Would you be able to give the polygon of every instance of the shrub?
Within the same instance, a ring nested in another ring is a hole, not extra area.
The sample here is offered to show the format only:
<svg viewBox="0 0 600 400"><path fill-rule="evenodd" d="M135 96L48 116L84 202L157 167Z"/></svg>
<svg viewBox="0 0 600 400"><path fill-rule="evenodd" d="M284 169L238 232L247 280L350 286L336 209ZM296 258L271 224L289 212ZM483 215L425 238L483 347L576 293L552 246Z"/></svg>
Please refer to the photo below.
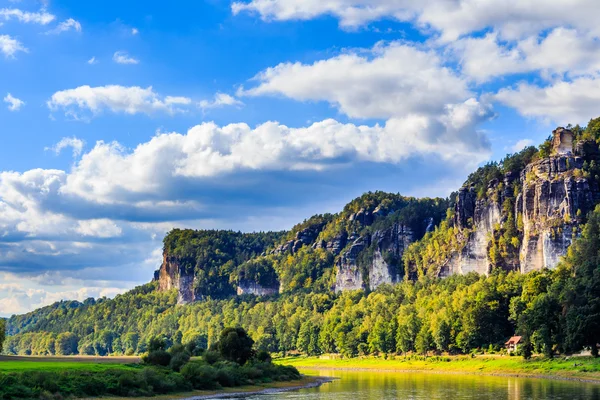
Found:
<svg viewBox="0 0 600 400"><path fill-rule="evenodd" d="M172 357L171 354L163 350L154 350L147 355L143 357L143 362L147 364L153 365L164 366L169 366Z"/></svg>
<svg viewBox="0 0 600 400"><path fill-rule="evenodd" d="M219 353L212 351L208 351L204 354L203 358L205 362L212 365L221 360L221 357Z"/></svg>
<svg viewBox="0 0 600 400"><path fill-rule="evenodd" d="M218 387L217 380L217 373L216 369L208 365L204 365L200 363L190 362L185 365L181 370L181 375L192 385L194 389L214 389Z"/></svg>

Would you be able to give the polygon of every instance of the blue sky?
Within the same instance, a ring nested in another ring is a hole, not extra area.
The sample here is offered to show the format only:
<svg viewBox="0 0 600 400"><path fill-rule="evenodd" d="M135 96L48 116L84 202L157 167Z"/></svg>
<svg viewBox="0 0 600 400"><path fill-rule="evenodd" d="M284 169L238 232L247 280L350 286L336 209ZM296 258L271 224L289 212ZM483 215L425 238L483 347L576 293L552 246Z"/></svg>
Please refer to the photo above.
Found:
<svg viewBox="0 0 600 400"><path fill-rule="evenodd" d="M557 124L583 123L600 114L600 32L595 19L600 7L595 0L516 1L440 0L262 0L150 1L0 0L0 217L0 316L24 312L60 299L112 295L148 281L161 261L161 238L172 227L240 229L244 231L286 229L315 213L338 211L346 202L368 190L383 190L418 196L448 196L477 166L544 139Z"/></svg>

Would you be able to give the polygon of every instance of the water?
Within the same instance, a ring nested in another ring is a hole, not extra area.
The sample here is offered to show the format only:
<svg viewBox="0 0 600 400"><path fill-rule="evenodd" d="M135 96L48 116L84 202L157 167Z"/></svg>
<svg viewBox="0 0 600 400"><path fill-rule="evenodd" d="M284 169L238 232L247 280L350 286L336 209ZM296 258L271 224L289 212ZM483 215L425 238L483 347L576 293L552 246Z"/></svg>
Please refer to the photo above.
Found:
<svg viewBox="0 0 600 400"><path fill-rule="evenodd" d="M468 375L413 373L386 373L320 370L318 371L301 371L306 374L341 378L317 388L277 394L248 396L247 400L296 400L300 399L313 400L396 400L402 399L419 400L461 400L465 399L492 400L600 400L600 384L596 384L553 380L478 376Z"/></svg>

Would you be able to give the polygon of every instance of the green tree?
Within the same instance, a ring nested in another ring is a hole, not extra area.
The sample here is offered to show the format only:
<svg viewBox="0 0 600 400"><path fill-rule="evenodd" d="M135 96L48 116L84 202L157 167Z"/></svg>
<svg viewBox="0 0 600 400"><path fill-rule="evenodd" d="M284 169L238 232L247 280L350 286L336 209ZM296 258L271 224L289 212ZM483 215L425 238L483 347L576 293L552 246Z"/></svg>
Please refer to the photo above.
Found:
<svg viewBox="0 0 600 400"><path fill-rule="evenodd" d="M243 328L238 327L236 328L228 328L224 329L220 336L217 346L219 352L224 359L235 362L243 366L247 361L253 357L254 353L253 347L254 342Z"/></svg>
<svg viewBox="0 0 600 400"><path fill-rule="evenodd" d="M3 350L3 346L6 338L6 320L1 318L0 318L0 352L1 354Z"/></svg>
<svg viewBox="0 0 600 400"><path fill-rule="evenodd" d="M74 334L70 332L66 332L59 334L57 338L56 337L55 348L56 354L61 355L73 355L78 353L78 347L79 341L78 337Z"/></svg>

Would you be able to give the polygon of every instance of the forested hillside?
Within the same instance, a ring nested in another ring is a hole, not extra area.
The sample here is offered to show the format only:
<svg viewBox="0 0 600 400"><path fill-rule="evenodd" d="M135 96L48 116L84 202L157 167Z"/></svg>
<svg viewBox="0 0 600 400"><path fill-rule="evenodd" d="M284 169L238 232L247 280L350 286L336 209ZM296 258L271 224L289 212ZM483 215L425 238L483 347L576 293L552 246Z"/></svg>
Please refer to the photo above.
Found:
<svg viewBox="0 0 600 400"><path fill-rule="evenodd" d="M169 344L194 342L205 349L215 342L224 327L241 326L249 332L259 348L273 352L297 351L308 354L337 353L347 356L378 353L435 352L466 353L483 348L500 349L507 338L516 333L524 337L523 352L566 353L589 348L596 354L600 338L600 207L599 153L600 121L595 119L587 126L558 131L538 148L532 147L482 167L469 176L463 187L448 199L419 199L381 192L368 193L350 202L340 213L313 216L287 232L247 234L225 231L173 230L164 240L164 261L153 282L112 299L63 302L9 320L4 351L11 354L142 354L153 337L167 338ZM562 135L573 135L572 152L556 153Z"/></svg>

